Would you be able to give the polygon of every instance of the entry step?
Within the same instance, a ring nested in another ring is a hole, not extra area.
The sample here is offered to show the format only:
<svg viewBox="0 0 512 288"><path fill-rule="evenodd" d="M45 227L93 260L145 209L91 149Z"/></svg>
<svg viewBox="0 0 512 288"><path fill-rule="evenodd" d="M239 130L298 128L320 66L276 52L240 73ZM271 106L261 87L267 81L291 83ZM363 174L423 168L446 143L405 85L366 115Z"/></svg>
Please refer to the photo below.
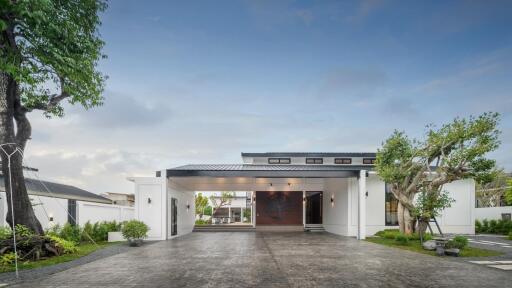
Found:
<svg viewBox="0 0 512 288"><path fill-rule="evenodd" d="M304 231L309 232L325 232L325 230L322 224L306 224L304 227Z"/></svg>
<svg viewBox="0 0 512 288"><path fill-rule="evenodd" d="M255 228L253 226L245 225L197 225L195 226L194 227L193 232L254 232Z"/></svg>

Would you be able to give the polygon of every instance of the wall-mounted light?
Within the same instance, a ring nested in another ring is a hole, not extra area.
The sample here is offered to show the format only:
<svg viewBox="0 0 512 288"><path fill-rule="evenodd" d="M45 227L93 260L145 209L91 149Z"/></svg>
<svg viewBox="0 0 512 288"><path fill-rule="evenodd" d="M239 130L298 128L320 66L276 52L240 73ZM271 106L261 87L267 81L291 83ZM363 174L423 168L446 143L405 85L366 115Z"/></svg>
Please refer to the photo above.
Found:
<svg viewBox="0 0 512 288"><path fill-rule="evenodd" d="M187 211L190 209L190 204L188 204L186 205Z"/></svg>
<svg viewBox="0 0 512 288"><path fill-rule="evenodd" d="M148 197L148 202L147 200L148 204L151 204L151 200L152 202L151 198Z"/></svg>
<svg viewBox="0 0 512 288"><path fill-rule="evenodd" d="M306 197L303 197L303 203L306 203Z"/></svg>
<svg viewBox="0 0 512 288"><path fill-rule="evenodd" d="M50 216L49 218L49 222L53 222L54 220L53 216Z"/></svg>
<svg viewBox="0 0 512 288"><path fill-rule="evenodd" d="M273 184L271 183L268 185L273 186Z"/></svg>
<svg viewBox="0 0 512 288"><path fill-rule="evenodd" d="M256 201L256 196L253 196L252 200L254 204Z"/></svg>
<svg viewBox="0 0 512 288"><path fill-rule="evenodd" d="M365 196L368 197L368 191L366 191Z"/></svg>
<svg viewBox="0 0 512 288"><path fill-rule="evenodd" d="M331 195L330 201L333 206L334 204L334 195Z"/></svg>
<svg viewBox="0 0 512 288"><path fill-rule="evenodd" d="M291 183L287 183L289 187L290 185L291 187Z"/></svg>

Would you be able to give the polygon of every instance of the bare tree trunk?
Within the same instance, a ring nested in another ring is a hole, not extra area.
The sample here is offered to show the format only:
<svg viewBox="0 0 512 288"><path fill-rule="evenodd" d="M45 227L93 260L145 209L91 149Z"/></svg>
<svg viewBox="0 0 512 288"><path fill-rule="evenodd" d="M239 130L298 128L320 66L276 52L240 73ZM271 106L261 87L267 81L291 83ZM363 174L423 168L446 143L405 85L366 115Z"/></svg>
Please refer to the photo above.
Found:
<svg viewBox="0 0 512 288"><path fill-rule="evenodd" d="M38 234L43 234L43 229L34 212L26 189L22 163L24 159L20 153L16 153L11 156L10 163L10 170L11 174L9 174L9 162L8 158L4 153L0 153L2 162L2 171L4 178L8 206L8 210L6 219L12 228L17 224L21 224L26 226ZM19 98L17 85L13 78L5 73L0 72L0 144L9 143L15 143L15 145L4 146L4 148L9 154L15 150L16 146L23 151L27 141L30 137L31 133L30 123L26 117L20 102ZM13 211L11 208L11 198L9 192L12 184L12 202ZM14 212L14 224L11 218ZM16 131L15 133L14 121L16 121Z"/></svg>
<svg viewBox="0 0 512 288"><path fill-rule="evenodd" d="M414 231L414 221L415 221L411 214L411 211L406 207L399 201L397 215L398 213L398 220L399 224L400 232L406 234L412 234Z"/></svg>

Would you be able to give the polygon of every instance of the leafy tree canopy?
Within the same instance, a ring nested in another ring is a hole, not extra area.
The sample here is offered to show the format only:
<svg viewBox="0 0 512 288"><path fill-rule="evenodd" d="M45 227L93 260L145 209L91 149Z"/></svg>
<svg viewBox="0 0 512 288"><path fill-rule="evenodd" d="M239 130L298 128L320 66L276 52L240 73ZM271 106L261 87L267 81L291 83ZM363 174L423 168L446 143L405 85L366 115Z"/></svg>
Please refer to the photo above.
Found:
<svg viewBox="0 0 512 288"><path fill-rule="evenodd" d="M0 29L1 33L0 62L0 71L7 73L16 80L19 86L21 97L21 103L28 112L35 109L42 110L48 116L62 116L64 111L60 102L65 98L72 104L78 103L86 108L101 105L104 86L105 76L95 70L99 59L105 57L101 52L104 43L99 37L97 27L101 24L98 13L105 10L107 5L104 1L92 0L0 0Z"/></svg>

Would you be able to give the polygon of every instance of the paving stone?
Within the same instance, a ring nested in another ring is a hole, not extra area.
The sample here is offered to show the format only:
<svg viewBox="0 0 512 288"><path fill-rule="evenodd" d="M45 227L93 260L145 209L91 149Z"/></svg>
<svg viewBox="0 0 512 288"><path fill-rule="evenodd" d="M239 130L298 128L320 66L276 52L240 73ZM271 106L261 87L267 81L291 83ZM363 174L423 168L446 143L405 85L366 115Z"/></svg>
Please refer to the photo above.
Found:
<svg viewBox="0 0 512 288"><path fill-rule="evenodd" d="M512 271L512 265L489 265L489 267L495 268L503 270Z"/></svg>
<svg viewBox="0 0 512 288"><path fill-rule="evenodd" d="M326 233L272 232L196 232L167 241L163 241L150 245L130 249L126 252L74 267L37 280L17 283L12 287L277 287L458 287L505 287L510 284L510 272L489 268L484 265L474 265L465 261L457 261L444 257L435 257Z"/></svg>

